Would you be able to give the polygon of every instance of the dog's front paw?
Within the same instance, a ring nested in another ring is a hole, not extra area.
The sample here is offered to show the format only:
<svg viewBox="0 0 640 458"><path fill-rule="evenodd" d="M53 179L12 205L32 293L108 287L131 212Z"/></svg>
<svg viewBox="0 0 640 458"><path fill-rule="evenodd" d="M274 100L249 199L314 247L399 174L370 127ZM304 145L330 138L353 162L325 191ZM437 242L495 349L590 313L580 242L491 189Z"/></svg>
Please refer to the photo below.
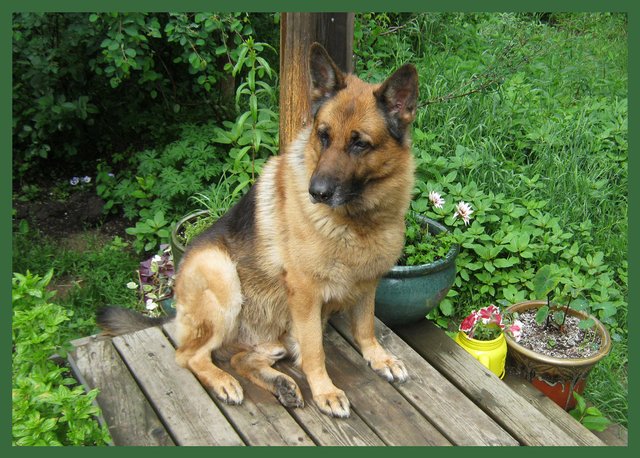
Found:
<svg viewBox="0 0 640 458"><path fill-rule="evenodd" d="M387 356L384 358L368 361L370 366L376 373L390 382L405 382L408 378L408 372L403 362L400 360L392 356Z"/></svg>
<svg viewBox="0 0 640 458"><path fill-rule="evenodd" d="M336 388L334 391L315 395L313 399L316 404L321 411L326 414L333 417L346 418L350 416L350 404L348 399L343 391Z"/></svg>

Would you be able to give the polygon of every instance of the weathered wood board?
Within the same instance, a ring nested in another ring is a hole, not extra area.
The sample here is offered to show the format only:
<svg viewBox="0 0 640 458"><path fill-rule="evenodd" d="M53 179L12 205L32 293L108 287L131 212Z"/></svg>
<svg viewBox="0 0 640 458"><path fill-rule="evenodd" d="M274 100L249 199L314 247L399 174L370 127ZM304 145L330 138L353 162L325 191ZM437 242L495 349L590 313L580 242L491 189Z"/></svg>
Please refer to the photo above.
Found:
<svg viewBox="0 0 640 458"><path fill-rule="evenodd" d="M441 331L427 323L397 329L399 336L379 321L375 330L383 346L404 361L410 373L410 379L404 383L389 384L368 368L353 342L345 319L337 316L325 331L325 352L327 356L327 369L336 385L345 391L351 402L352 414L349 419L333 419L321 413L313 403L308 385L300 370L287 361L277 363L276 368L289 374L298 382L306 401L305 408L285 408L269 393L240 377L223 361L220 366L239 379L244 389L245 399L242 405L232 406L222 403L187 370L180 367L174 361L174 328L172 323L160 328L151 328L108 340L87 338L79 340L70 356L70 362L79 379L89 388L97 388L101 391L97 399L116 445L374 445L605 445L559 408L555 410L541 400L532 399L532 393L514 386L514 390L485 369Z"/></svg>

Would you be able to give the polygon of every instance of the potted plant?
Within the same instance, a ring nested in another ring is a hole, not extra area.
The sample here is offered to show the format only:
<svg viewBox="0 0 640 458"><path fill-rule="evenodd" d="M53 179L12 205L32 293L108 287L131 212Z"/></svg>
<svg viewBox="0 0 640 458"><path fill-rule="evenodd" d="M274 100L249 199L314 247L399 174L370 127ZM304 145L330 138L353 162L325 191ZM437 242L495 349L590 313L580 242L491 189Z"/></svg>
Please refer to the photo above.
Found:
<svg viewBox="0 0 640 458"><path fill-rule="evenodd" d="M171 247L173 255L174 265L178 266L186 247L191 240L210 226L218 219L227 212L240 196L243 190L248 184L248 182L241 182L232 192L229 183L224 175L216 185L207 194L199 193L189 198L196 203L201 208L188 214L176 223L171 232Z"/></svg>
<svg viewBox="0 0 640 458"><path fill-rule="evenodd" d="M583 394L588 374L595 364L609 353L611 346L610 336L606 328L596 317L589 313L589 305L573 282L570 271L552 266L542 266L533 279L534 293L537 297L547 297L543 300L534 300L517 303L508 307L507 312L517 317L523 323L521 339L517 341L507 335L508 353L517 370L537 388L566 410L572 409L577 404L573 392Z"/></svg>
<svg viewBox="0 0 640 458"><path fill-rule="evenodd" d="M458 333L453 337L456 342L476 359L500 378L504 378L507 349L505 334L509 335L517 342L520 338L523 323L517 320L511 322L502 314L497 306L492 304L486 307L471 312L460 324Z"/></svg>
<svg viewBox="0 0 640 458"><path fill-rule="evenodd" d="M174 265L178 266L188 243L197 235L212 225L216 219L209 210L197 210L188 214L176 223L171 232L171 240L170 238L171 250L173 255Z"/></svg>
<svg viewBox="0 0 640 458"><path fill-rule="evenodd" d="M405 248L399 261L380 281L376 291L375 304L375 315L389 326L411 323L422 319L445 298L455 279L456 271L455 261L460 249L453 236L443 224L415 212L411 211L407 214ZM470 215L473 211L467 203L461 202L455 208L454 217L458 217L468 225ZM429 200L434 207L443 208L444 201L439 193L432 191L429 195Z"/></svg>
<svg viewBox="0 0 640 458"><path fill-rule="evenodd" d="M126 285L130 289L137 289L148 314L152 316L157 316L161 314L171 314L175 312L172 305L173 287L175 276L175 270L170 245L162 244L159 253L143 261L139 264L138 275L138 283L132 281Z"/></svg>

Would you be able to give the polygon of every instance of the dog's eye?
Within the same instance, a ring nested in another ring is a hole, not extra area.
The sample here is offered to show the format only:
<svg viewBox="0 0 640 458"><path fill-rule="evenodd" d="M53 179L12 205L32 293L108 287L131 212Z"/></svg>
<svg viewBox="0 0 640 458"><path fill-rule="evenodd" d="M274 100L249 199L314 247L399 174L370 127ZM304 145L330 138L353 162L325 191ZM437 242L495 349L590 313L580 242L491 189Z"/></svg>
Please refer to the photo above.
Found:
<svg viewBox="0 0 640 458"><path fill-rule="evenodd" d="M329 133L325 130L319 130L317 133L319 139L324 149L328 148L328 147L330 143L330 138Z"/></svg>
<svg viewBox="0 0 640 458"><path fill-rule="evenodd" d="M350 146L350 150L354 153L358 153L363 152L368 149L371 148L371 144L369 142L359 139L355 140L353 140Z"/></svg>

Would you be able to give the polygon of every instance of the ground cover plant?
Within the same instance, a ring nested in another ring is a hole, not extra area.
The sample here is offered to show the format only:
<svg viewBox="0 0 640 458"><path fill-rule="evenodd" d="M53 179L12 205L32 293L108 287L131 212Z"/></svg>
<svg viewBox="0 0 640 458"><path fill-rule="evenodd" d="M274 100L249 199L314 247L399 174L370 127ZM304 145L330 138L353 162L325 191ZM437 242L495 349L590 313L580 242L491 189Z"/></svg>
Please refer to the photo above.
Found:
<svg viewBox="0 0 640 458"><path fill-rule="evenodd" d="M628 129L626 15L602 13L504 14L421 13L411 14L357 13L354 48L356 71L365 79L381 81L390 69L410 60L419 68L421 100L413 132L417 179L412 210L444 223L461 246L456 282L449 295L429 317L444 328L458 322L472 311L492 302L502 307L532 297L534 274L545 264L564 271L589 304L589 310L608 326L614 342L612 352L592 371L584 397L609 419L627 425L628 266L627 261ZM156 254L174 222L200 205L191 197L201 195L220 198L219 185L237 195L246 191L266 157L277 152L277 38L273 32L278 15L212 14L25 14L14 15L14 232L13 271L43 277L53 268L52 288L60 292L48 300L74 315L57 325L66 339L95 332L93 314L98 305L116 304L145 310L144 302L126 283L137 282L138 263ZM58 216L36 206L38 199L70 208L88 201L88 195L99 196L103 208L95 220L57 230L54 238L47 229ZM469 219L454 216L460 201L469 205ZM90 176L91 182L70 186L69 179ZM441 194L441 209L428 198L431 191ZM92 428L85 443L102 443ZM59 243L76 233L75 243ZM63 442L60 435L45 437Z"/></svg>

